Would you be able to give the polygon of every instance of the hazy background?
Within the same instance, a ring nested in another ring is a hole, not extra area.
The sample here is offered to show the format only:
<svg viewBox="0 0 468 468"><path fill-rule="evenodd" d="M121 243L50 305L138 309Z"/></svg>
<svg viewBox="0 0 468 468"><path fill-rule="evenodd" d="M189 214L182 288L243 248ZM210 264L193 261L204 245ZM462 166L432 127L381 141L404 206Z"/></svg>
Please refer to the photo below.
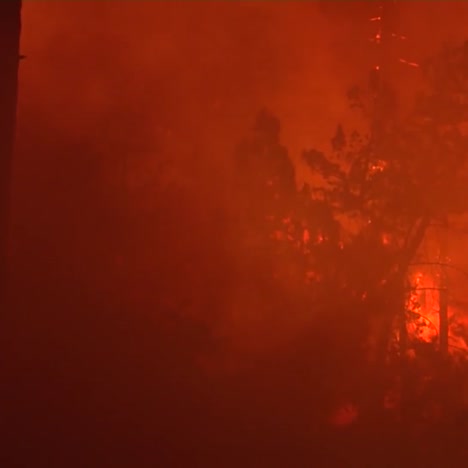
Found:
<svg viewBox="0 0 468 468"><path fill-rule="evenodd" d="M145 167L151 166L151 155L168 145L174 153L191 152L196 147L202 149L210 163L218 169L227 166L233 145L246 130L258 109L266 105L279 115L283 123L284 142L290 147L294 158L306 146L326 143L338 120L342 120L348 108L342 96L350 85L365 78L372 62L370 38L372 27L367 20L375 11L371 2L145 2L61 2L25 2L22 49L27 58L21 67L20 132L46 125L57 139L67 136L68 141L89 142L101 153L111 152L109 145L127 145L134 155L130 158L130 168L140 167L139 158L145 158ZM464 23L468 10L465 2L402 2L401 33L409 38L401 44L402 57L417 62L447 40L463 40ZM401 76L406 81L418 72L401 65ZM17 168L21 168L24 158L18 158Z"/></svg>
<svg viewBox="0 0 468 468"><path fill-rule="evenodd" d="M373 28L367 19L376 13L371 2L60 2L24 2L22 52L28 58L21 63L18 135L18 149L14 171L14 252L34 270L33 254L64 275L70 275L86 289L100 293L131 297L134 302L151 293L151 283L158 275L150 231L138 240L130 234L139 222L148 227L155 224L143 214L156 206L158 177L198 188L179 218L194 217L198 230L210 237L215 215L208 208L221 213L230 202L228 190L234 146L248 131L258 110L265 106L281 118L283 141L297 165L298 184L308 176L299 159L302 149L312 146L326 147L338 121L349 123L351 118L344 95L351 84L365 82L373 60L370 38ZM401 2L401 32L409 38L401 44L401 57L417 63L447 40L462 40L468 8L465 2ZM403 104L407 104L417 82L418 70L398 64L396 76ZM128 263L131 256L140 272L139 280Z"/></svg>
<svg viewBox="0 0 468 468"><path fill-rule="evenodd" d="M145 369L152 366L156 344L151 332L156 320L154 310L204 310L216 334L236 341L241 349L262 348L262 343L280 341L289 328L298 331L284 317L273 324L269 317L256 317L259 299L234 289L230 278L220 278L220 260L229 250L229 231L223 216L232 204L229 189L233 149L250 127L258 110L266 105L282 120L282 139L296 164L299 184L308 176L300 161L302 148L327 145L338 121L351 122L344 94L351 84L365 81L372 62L368 17L373 14L371 2L249 2L25 1L23 11L22 53L28 57L21 64L17 153L14 168L12 259L18 313L9 346L16 353L15 370L21 389L14 394L25 413L38 420L27 429L34 435L48 414L53 414L53 428L67 427L70 400L77 403L72 415L80 421L104 405L103 411L129 403L120 393L112 400L116 381L126 389L133 380L150 385L137 399L148 399L158 384L146 382ZM468 15L468 2L402 2L401 33L409 37L401 46L403 58L418 62L448 40L464 40ZM405 103L417 84L417 70L402 66L396 77ZM174 182L188 191L163 202L159 186ZM97 398L86 379L107 382ZM212 316L216 299L226 314ZM215 299L206 291L214 289L223 297ZM179 338L182 351L188 339ZM45 430L42 441L52 437ZM125 368L124 377L115 377Z"/></svg>

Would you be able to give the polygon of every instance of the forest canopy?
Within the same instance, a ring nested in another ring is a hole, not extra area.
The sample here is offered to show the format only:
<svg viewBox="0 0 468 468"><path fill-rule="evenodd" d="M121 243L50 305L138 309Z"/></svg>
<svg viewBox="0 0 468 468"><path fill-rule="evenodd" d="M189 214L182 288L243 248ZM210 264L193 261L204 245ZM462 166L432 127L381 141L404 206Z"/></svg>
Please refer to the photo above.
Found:
<svg viewBox="0 0 468 468"><path fill-rule="evenodd" d="M239 146L236 154L238 187L241 193L241 218L245 227L243 234L251 249L261 256L264 267L262 275L272 283L293 282L301 284L295 291L318 322L326 323L331 336L345 323L348 335L336 341L342 349L354 350L356 367L373 367L373 375L388 374L389 361L397 364L390 381L400 379L409 356L426 359L421 347L426 341L420 327L430 326L418 321L425 314L422 306L415 298L415 289L425 289L414 278L414 264L421 259L421 251L432 242L434 226L448 227L449 220L466 214L468 195L468 54L466 44L445 48L420 67L424 85L415 98L413 108L406 116L397 116L395 91L382 75L378 77L379 83L360 89L354 86L348 94L350 105L368 117L368 131L364 133L338 125L335 135L331 138L329 151L305 150L302 157L315 181L296 190L294 180L294 167L280 141L280 124L278 119L265 110L259 114L251 137ZM429 341L435 353L447 354L449 337L447 300L439 271L431 289L438 290L438 335ZM432 251L431 263L444 271L448 261L439 243ZM390 391L388 380L377 397L382 411L386 392ZM415 389L399 389L402 402ZM285 304L277 299L270 299L278 304Z"/></svg>

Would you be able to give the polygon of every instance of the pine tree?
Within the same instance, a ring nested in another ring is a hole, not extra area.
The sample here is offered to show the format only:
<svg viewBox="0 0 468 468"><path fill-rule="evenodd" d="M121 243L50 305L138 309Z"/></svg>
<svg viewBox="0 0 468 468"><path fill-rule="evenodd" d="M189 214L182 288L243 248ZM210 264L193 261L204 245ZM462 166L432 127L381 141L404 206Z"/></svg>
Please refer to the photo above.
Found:
<svg viewBox="0 0 468 468"><path fill-rule="evenodd" d="M257 266L271 274L274 252L278 253L276 237L283 236L284 220L290 218L296 192L294 167L288 155L286 148L280 143L280 124L278 119L268 111L262 110L257 117L250 136L240 143L235 154L235 162L236 198L239 203L239 217L238 221L239 237L251 253L251 258Z"/></svg>

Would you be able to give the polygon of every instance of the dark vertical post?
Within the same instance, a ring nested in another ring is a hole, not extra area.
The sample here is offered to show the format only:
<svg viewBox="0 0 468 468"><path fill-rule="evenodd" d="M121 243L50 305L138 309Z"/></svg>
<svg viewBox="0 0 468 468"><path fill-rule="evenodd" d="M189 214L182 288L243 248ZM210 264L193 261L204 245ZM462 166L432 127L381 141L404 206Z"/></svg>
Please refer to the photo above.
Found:
<svg viewBox="0 0 468 468"><path fill-rule="evenodd" d="M441 355L445 357L448 353L449 343L448 344L449 334L449 322L448 313L449 297L448 284L447 269L445 265L448 261L448 217L444 216L443 218L440 235L440 263L441 261L440 278L439 305L439 347Z"/></svg>
<svg viewBox="0 0 468 468"><path fill-rule="evenodd" d="M0 7L0 295L0 301L3 301L6 288L8 265L7 267L8 253L8 240L10 212L11 174L15 136L18 85L18 72L20 56L19 52L21 28L21 14L22 0L0 0Z"/></svg>

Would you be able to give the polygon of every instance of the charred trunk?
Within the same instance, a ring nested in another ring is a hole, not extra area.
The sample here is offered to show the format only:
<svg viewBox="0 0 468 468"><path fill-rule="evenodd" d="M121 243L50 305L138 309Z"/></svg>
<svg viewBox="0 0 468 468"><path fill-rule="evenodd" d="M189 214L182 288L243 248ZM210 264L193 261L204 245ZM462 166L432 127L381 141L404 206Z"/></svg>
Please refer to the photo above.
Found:
<svg viewBox="0 0 468 468"><path fill-rule="evenodd" d="M389 277L386 290L381 298L381 326L376 338L376 345L373 355L373 362L371 366L370 391L367 395L367 400L364 404L364 418L373 420L380 419L383 414L385 396L388 389L387 372L388 367L389 347L397 320L400 337L400 349L402 388L402 405L407 406L403 402L408 394L406 353L407 343L406 312L406 300L405 285L408 269L425 236L431 217L426 215L414 224L393 272Z"/></svg>
<svg viewBox="0 0 468 468"><path fill-rule="evenodd" d="M4 296L8 274L7 260L10 208L11 175L15 134L17 97L18 91L18 72L20 56L19 50L21 27L21 14L22 0L5 0L0 2L0 129L0 293Z"/></svg>

